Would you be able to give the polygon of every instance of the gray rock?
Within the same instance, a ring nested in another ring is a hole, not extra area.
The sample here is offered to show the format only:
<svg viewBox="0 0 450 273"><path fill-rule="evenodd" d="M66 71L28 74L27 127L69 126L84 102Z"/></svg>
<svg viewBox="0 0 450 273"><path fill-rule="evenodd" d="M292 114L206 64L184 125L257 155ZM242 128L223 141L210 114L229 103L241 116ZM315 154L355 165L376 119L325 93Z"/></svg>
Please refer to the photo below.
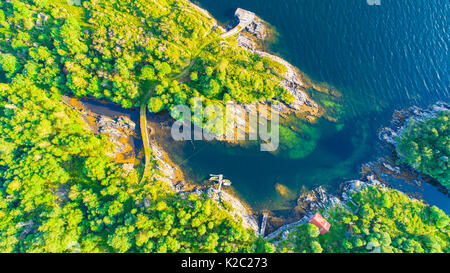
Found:
<svg viewBox="0 0 450 273"><path fill-rule="evenodd" d="M176 191L178 192L184 190L186 186L184 182L185 181L178 181L174 186Z"/></svg>
<svg viewBox="0 0 450 273"><path fill-rule="evenodd" d="M253 35L259 40L263 40L267 38L267 29L265 24L260 18L256 17L254 19L245 29L247 32Z"/></svg>
<svg viewBox="0 0 450 273"><path fill-rule="evenodd" d="M215 188L211 187L203 187L197 186L191 191L179 192L180 197L185 197L190 194L195 194L199 196L206 194L206 196L215 202L224 209L222 202L225 202L233 208L233 211L227 211L231 215L238 221L242 221L243 226L250 229L254 230L255 234L258 232L258 225L256 220L254 216L250 214L240 200L229 194L224 191L218 192Z"/></svg>
<svg viewBox="0 0 450 273"><path fill-rule="evenodd" d="M287 89L290 94L294 97L294 101L287 106L295 110L300 110L301 105L307 105L313 107L318 107L317 103L316 103L309 98L304 90L305 86L302 81L300 76L297 71L297 69L285 60L279 57L256 49L257 47L256 42L244 34L240 34L237 39L238 44L243 48L260 55L271 59L285 66L287 71L284 75L276 75L282 78L280 85ZM253 35L258 40L264 40L267 36L267 29L264 22L253 13L242 9L238 8L235 14L239 21L239 25L244 28L249 33Z"/></svg>
<svg viewBox="0 0 450 273"><path fill-rule="evenodd" d="M450 107L447 103L443 102L438 102L427 109L422 109L415 106L399 111L395 111L393 118L391 122L390 126L382 128L378 133L379 139L383 141L396 147L397 145L397 139L402 133L410 124L412 122L418 122L434 117L438 114L445 111L450 111Z"/></svg>

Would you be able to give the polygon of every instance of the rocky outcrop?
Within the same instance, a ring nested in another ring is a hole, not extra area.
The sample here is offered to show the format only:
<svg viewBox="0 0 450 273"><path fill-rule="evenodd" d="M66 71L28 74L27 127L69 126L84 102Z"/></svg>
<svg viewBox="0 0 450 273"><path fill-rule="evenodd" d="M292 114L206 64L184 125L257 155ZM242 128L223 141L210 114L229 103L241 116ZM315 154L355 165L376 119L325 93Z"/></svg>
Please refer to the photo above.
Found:
<svg viewBox="0 0 450 273"><path fill-rule="evenodd" d="M259 102L247 105L233 102L226 102L234 105L234 114L235 129L217 130L213 133L203 130L208 139L215 139L220 141L237 142L250 133L257 129L247 126L246 121L246 117L258 116L258 106L262 105L275 112L282 115L288 112L297 111L307 115L303 117L309 121L314 121L316 117L320 116L321 112L317 103L310 99L306 92L306 88L310 86L303 82L300 71L295 67L285 60L279 57L257 49L257 45L258 41L262 41L268 37L268 29L265 22L259 18L252 12L239 8L235 12L237 25L228 28L228 32L222 33L222 38L227 38L239 33L236 39L241 47L254 53L262 56L280 64L286 68L284 74L277 74L274 70L273 72L279 79L279 84L283 87L291 94L293 99L290 103L286 103L278 101L273 101ZM231 139L227 133L235 135ZM185 124L189 126L190 121L186 120ZM269 121L271 116L268 116Z"/></svg>
<svg viewBox="0 0 450 273"><path fill-rule="evenodd" d="M129 147L129 143L126 141L131 134L134 134L135 123L125 117L113 118L101 115L98 115L96 121L96 123L99 133L107 136L109 141L114 144L114 151L112 155L114 157L121 153L123 153L130 149Z"/></svg>
<svg viewBox="0 0 450 273"><path fill-rule="evenodd" d="M240 33L238 37L236 38L239 45L243 48L257 54L270 59L282 65L286 68L286 72L281 75L275 74L282 79L280 83L294 98L293 102L288 104L289 108L299 111L303 105L316 108L318 107L317 103L310 99L306 93L306 84L303 82L298 69L285 60L272 54L258 50L258 45L259 41L262 41L268 37L266 24L262 20L252 13L239 8L237 10L235 15L238 19L241 26L245 25L244 33ZM245 18L245 24L241 24L241 18ZM247 15L245 14L251 14L254 16Z"/></svg>
<svg viewBox="0 0 450 273"><path fill-rule="evenodd" d="M340 208L349 210L355 213L358 212L353 210L346 205L348 202L353 203L356 208L357 206L352 200L351 196L355 193L364 189L367 187L374 187L372 186L384 187L381 183L372 176L368 176L367 181L355 180L349 181L342 184L342 190L340 196L335 196L326 192L326 190L321 186L300 196L297 202L297 206L304 209L304 213L300 220L282 226L273 232L264 237L266 240L272 240L278 237L278 240L272 243L276 244L280 241L288 237L290 230L300 225L307 224L313 215L320 210L322 215L326 217L331 209Z"/></svg>
<svg viewBox="0 0 450 273"><path fill-rule="evenodd" d="M333 207L342 206L340 200L336 197L326 192L326 190L321 186L320 186L300 196L297 201L297 208L307 213L312 214L320 209L325 209L329 207Z"/></svg>
<svg viewBox="0 0 450 273"><path fill-rule="evenodd" d="M161 181L165 182L172 190L176 191L175 183L176 175L176 169L178 168L166 162L164 151L155 144L157 143L150 143L151 148L152 152L152 161L156 162L155 166L158 172L152 172L152 178Z"/></svg>
<svg viewBox="0 0 450 273"><path fill-rule="evenodd" d="M107 116L94 113L88 109L86 107L82 102L74 98L67 96L63 96L62 101L68 106L74 110L78 111L81 115L82 119L86 124L89 130L95 133L105 135L113 145L113 151L109 155L119 163L121 163L124 170L124 175L128 175L134 168L135 164L139 164L139 161L126 162L126 160L117 160L121 154L129 154L127 156L135 158L136 157L135 148L131 146L132 141L130 139L138 134L135 122L124 116L114 117ZM155 163L154 167L159 171L152 173L152 178L165 182L169 187L175 190L174 183L180 181L176 181L176 173L177 167L168 162L166 153L154 142L150 143L152 153L151 160Z"/></svg>
<svg viewBox="0 0 450 273"><path fill-rule="evenodd" d="M255 16L255 17L250 24L249 23L245 29L246 32L254 36L256 39L261 40L265 40L268 36L268 30L266 26L266 23L258 17Z"/></svg>
<svg viewBox="0 0 450 273"><path fill-rule="evenodd" d="M30 220L26 222L18 222L16 226L16 228L21 229L22 227L22 230L19 236L19 239L24 240L27 236L29 234L34 233L35 229L35 225L33 220Z"/></svg>
<svg viewBox="0 0 450 273"><path fill-rule="evenodd" d="M383 187L383 184L372 176L368 176L366 181L357 180L353 180L346 182L342 184L342 190L341 197L340 199L344 202L353 202L351 197L353 194L361 191L368 187L375 187L373 186Z"/></svg>
<svg viewBox="0 0 450 273"><path fill-rule="evenodd" d="M128 138L134 135L135 123L127 117L110 117L103 115L97 114L91 111L79 100L73 97L63 96L61 101L67 106L81 114L81 118L86 125L87 129L96 134L104 134L112 144L114 149L109 155L115 158L120 154L128 151L133 150L129 143Z"/></svg>
<svg viewBox="0 0 450 273"><path fill-rule="evenodd" d="M251 24L253 23L256 17L255 13L245 10L241 8L237 8L235 12L235 16L238 20L239 24L238 24L241 28L245 29L246 28Z"/></svg>
<svg viewBox="0 0 450 273"><path fill-rule="evenodd" d="M237 22L236 25L240 27L240 31L241 31L237 37L239 44L243 47L250 50L254 50L260 48L260 44L267 39L268 35L268 29L266 23L252 12L244 10L245 9L238 8L235 13L235 17ZM244 39L243 41L239 41L240 39Z"/></svg>
<svg viewBox="0 0 450 273"><path fill-rule="evenodd" d="M258 226L257 222L255 218L238 199L227 193L223 191L219 191L212 187L197 187L191 191L182 191L178 193L183 199L190 194L204 195L216 202L223 209L224 209L238 221L242 218L242 223L245 228L253 230L257 236L258 230ZM222 205L222 201L223 202L232 207L232 212Z"/></svg>
<svg viewBox="0 0 450 273"><path fill-rule="evenodd" d="M289 234L292 229L298 226L306 224L310 221L311 217L311 215L306 215L299 220L299 221L292 223L284 225L279 228L273 232L264 237L264 239L269 240L269 241L274 239L278 236L280 235L280 238L276 242L272 242L275 246L279 241L287 239Z"/></svg>
<svg viewBox="0 0 450 273"><path fill-rule="evenodd" d="M255 39L255 37L248 35L244 34L241 34L236 37L236 40L241 47L245 49L249 50L253 52L259 48L260 46L258 40Z"/></svg>
<svg viewBox="0 0 450 273"><path fill-rule="evenodd" d="M402 157L397 148L399 138L400 138L405 130L410 127L411 123L416 122L422 122L434 117L440 113L450 111L450 105L444 102L438 102L426 109L423 109L415 106L403 110L395 111L390 125L379 130L378 136L380 140L387 144L392 150L393 157ZM422 172L411 164L403 164L400 166L394 168L388 164L383 163L383 168L395 176L408 176L407 180L408 182L412 181L419 185L420 183L420 179L415 179L409 178L419 176L429 183L439 187L442 192L448 195L449 193L449 188L444 186L438 181L427 174ZM438 159L444 162L448 160L447 156L444 155ZM376 167L373 169L381 169Z"/></svg>
<svg viewBox="0 0 450 273"><path fill-rule="evenodd" d="M236 34L247 28L249 25L253 23L255 17L256 17L254 13L240 8L238 8L235 12L235 16L237 19L238 24L233 28L226 32L222 34L221 33L221 38L224 39L231 37Z"/></svg>
<svg viewBox="0 0 450 273"><path fill-rule="evenodd" d="M431 118L435 116L439 113L446 111L450 111L450 107L447 103L443 102L438 102L427 109L422 109L418 107L414 106L403 110L395 111L393 118L389 127L382 128L379 132L379 139L385 142L396 146L397 142L396 138L400 136L403 130L408 127L411 122L416 121L422 121Z"/></svg>
<svg viewBox="0 0 450 273"><path fill-rule="evenodd" d="M305 105L311 107L317 108L318 107L317 103L310 99L306 93L306 84L303 83L300 75L297 68L296 68L289 63L283 59L279 57L262 51L254 50L254 52L260 55L268 58L283 65L286 69L285 73L281 75L276 74L282 79L280 83L293 97L294 99L291 103L287 104L290 108L298 111L302 109L300 108Z"/></svg>

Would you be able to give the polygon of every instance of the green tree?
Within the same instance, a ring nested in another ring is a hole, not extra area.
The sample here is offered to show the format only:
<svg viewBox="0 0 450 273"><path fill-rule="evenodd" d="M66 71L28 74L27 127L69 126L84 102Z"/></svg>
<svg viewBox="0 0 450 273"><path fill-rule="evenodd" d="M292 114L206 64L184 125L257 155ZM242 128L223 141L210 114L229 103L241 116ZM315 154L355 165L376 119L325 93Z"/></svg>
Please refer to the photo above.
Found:
<svg viewBox="0 0 450 273"><path fill-rule="evenodd" d="M311 243L311 248L313 253L322 253L323 251L323 250L319 242L315 241L314 241L312 242Z"/></svg>
<svg viewBox="0 0 450 273"><path fill-rule="evenodd" d="M153 97L150 99L149 106L149 110L152 112L156 113L162 110L163 106L163 104L162 100L158 97Z"/></svg>
<svg viewBox="0 0 450 273"><path fill-rule="evenodd" d="M198 79L198 73L196 72L192 72L191 71L190 76L191 81L197 81Z"/></svg>
<svg viewBox="0 0 450 273"><path fill-rule="evenodd" d="M10 54L0 54L0 66L5 73L6 71L6 76L11 79L14 74L19 68L19 64L16 57Z"/></svg>
<svg viewBox="0 0 450 273"><path fill-rule="evenodd" d="M153 67L149 66L144 66L141 71L140 78L142 80L150 80L148 81L154 80L156 79L155 75L155 71L154 71Z"/></svg>
<svg viewBox="0 0 450 273"><path fill-rule="evenodd" d="M315 225L309 223L307 226L307 231L308 235L312 238L315 238L319 236L320 235L320 231L318 227Z"/></svg>

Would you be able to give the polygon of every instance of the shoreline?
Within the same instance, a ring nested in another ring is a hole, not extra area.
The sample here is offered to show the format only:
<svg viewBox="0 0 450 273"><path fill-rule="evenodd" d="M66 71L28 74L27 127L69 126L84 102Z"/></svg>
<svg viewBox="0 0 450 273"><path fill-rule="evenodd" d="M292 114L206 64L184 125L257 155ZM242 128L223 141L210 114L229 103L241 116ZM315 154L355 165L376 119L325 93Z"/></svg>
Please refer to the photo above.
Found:
<svg viewBox="0 0 450 273"><path fill-rule="evenodd" d="M270 43L270 39L274 36L274 29L266 22L260 18L253 12L237 8L234 17L240 26L242 17L249 13L253 16L244 19L252 21L246 23L244 28L239 32L235 38L239 47L252 53L268 59L284 67L286 71L281 75L271 69L273 74L280 78L280 85L288 91L295 99L293 103L288 103L277 101L277 108L280 113L287 115L291 113L296 114L309 113L311 117L307 121L314 121L324 114L324 110L320 107L318 103L311 99L307 91L308 88L312 88L312 81L298 68L293 65L283 58L272 53L267 50L268 48L263 45ZM269 103L273 104L273 100Z"/></svg>
<svg viewBox="0 0 450 273"><path fill-rule="evenodd" d="M169 155L153 136L157 130L153 125L159 122L151 119L147 123L150 139L150 146L152 153L151 160L155 162L154 169L159 170L160 174L155 173L149 178L163 182L177 195L196 194L205 196L215 201L221 208L229 212L234 218L239 217L243 222L244 227L254 230L256 235L259 229L255 214L250 206L238 197L236 193L232 190L222 190L219 194L214 186L206 186L191 180L184 170L173 161ZM139 152L132 144L131 138L136 138L138 129L135 122L128 117L122 115L112 116L95 112L86 105L80 99L70 96L64 95L61 102L73 110L79 113L81 121L86 124L86 129L96 134L105 135L115 148L113 153L110 154L114 162L121 164L125 171L135 168L141 163L143 149ZM131 129L119 137L121 126L118 121L126 120L126 123ZM130 154L129 160L118 160L123 153L131 151L135 153ZM233 207L233 212L226 210L227 205ZM92 99L97 102L102 103L100 100ZM124 137L128 141L121 141Z"/></svg>
<svg viewBox="0 0 450 273"><path fill-rule="evenodd" d="M286 70L282 76L273 71L274 75L280 78L279 85L287 90L294 99L293 103L287 103L276 100L255 103L255 104L266 103L272 106L276 111L286 115L291 114L311 122L315 122L319 118L325 115L325 109L310 97L307 90L312 88L320 92L326 93L332 96L339 92L335 91L330 85L329 89L320 86L326 83L314 83L306 74L283 58L272 53L263 45L267 42L274 36L274 29L266 22L260 18L253 12L239 8L236 9L234 16L234 21L238 23L233 26L221 26L215 18L206 10L189 0L187 0L191 6L207 16L213 23L214 27L222 30L222 35L227 35L231 31L233 35L226 36L225 39L235 39L240 48L267 59L283 67ZM245 104L241 109L246 110Z"/></svg>
<svg viewBox="0 0 450 273"><path fill-rule="evenodd" d="M394 158L390 161L380 157L377 161L364 164L361 166L363 179L347 181L340 184L338 192L334 194L329 193L320 186L299 196L298 203L302 202L304 207L304 216L295 222L282 225L264 237L265 239L272 240L278 236L287 237L289 230L297 226L307 223L314 212L321 210L326 214L328 210L342 205L342 203L351 200L351 195L356 189L360 190L368 186L377 186L383 188L396 190L408 197L412 202L420 202L428 206L432 206L422 197L396 188L387 180L388 176L392 176L410 183L421 181L420 183L427 183L437 188L448 197L450 197L448 189L427 175L422 173L410 165L396 165ZM392 156L397 156L395 137L399 136L404 129L413 121L421 121L430 118L443 111L450 111L450 106L443 102L438 102L426 109L422 109L416 106L401 110L396 110L391 121L391 126L380 128L379 133L379 138L385 145L389 145L392 149ZM380 175L387 175L384 178Z"/></svg>
<svg viewBox="0 0 450 273"><path fill-rule="evenodd" d="M205 194L211 198L216 198L211 194L217 191L215 191L214 187L199 185L196 183L193 184L189 182L183 170L173 162L167 152L153 139L149 142L152 149L154 159L162 163L156 167L165 175L156 179L162 180L167 183L174 192L178 194L197 193L200 195ZM236 214L231 214L234 216L238 215L245 222L247 227L252 229L257 232L259 228L257 220L260 213L254 214L250 207L233 192L231 193L221 193L219 199L223 198L234 204L234 206L239 212ZM290 70L291 80L296 84L305 87L304 80L300 79L301 71L282 58L263 51L257 51L259 54L273 58L282 64ZM286 224L286 221L281 221L281 229L285 226L291 226L296 223L300 222L311 213L311 209L304 211L304 216L299 220L293 223ZM317 192L321 187L312 190L306 193ZM317 202L324 202L323 197L317 200ZM331 198L337 198L329 194L325 194ZM156 130L150 126L151 132L152 133ZM302 197L297 192L298 200ZM344 181L341 185L348 183ZM238 35L247 35L242 33ZM182 181L182 185L178 184Z"/></svg>
<svg viewBox="0 0 450 273"><path fill-rule="evenodd" d="M257 102L250 104L243 104L234 102L235 112L251 116L257 114L259 105L268 106L268 109L277 113L285 120L294 117L310 123L316 123L321 116L332 122L337 122L336 117L332 117L321 104L313 100L309 94L312 89L317 92L325 93L336 98L340 97L339 92L324 83L317 84L307 77L306 74L283 58L272 53L263 51L263 46L256 46L257 43L262 45L266 42L271 42L267 39L274 36L274 29L270 29L268 24L260 18L254 13L237 7L234 16L235 21L234 26L220 26L217 20L206 10L189 1L189 6L198 10L213 22L213 28L221 29L224 39L235 39L239 48L260 56L263 63L267 62L272 65L266 67L272 71L272 75L276 77L281 87L283 87L294 100L290 102L285 102L278 99ZM235 117L235 136L241 134L249 134L251 129L246 126L244 119ZM228 140L226 131L218 133L211 133L212 137L220 141L225 141L232 144L240 145L239 140ZM277 73L272 66L282 69Z"/></svg>
<svg viewBox="0 0 450 273"><path fill-rule="evenodd" d="M398 145L397 138L400 138L405 129L406 129L410 126L412 122L421 122L435 117L440 113L450 111L450 105L442 101L438 101L427 108L422 108L415 106L400 110L395 111L392 119L389 125L380 129L378 135L379 140L386 144L391 148L393 155L397 158L402 158L398 151ZM443 185L438 181L430 176L421 172L409 164L405 166L418 173L426 179L428 183L432 184L440 188L445 194L449 195L449 189Z"/></svg>
<svg viewBox="0 0 450 273"><path fill-rule="evenodd" d="M333 194L329 193L321 186L318 187L300 196L299 199L303 197L309 208L298 221L286 224L281 226L265 236L263 238L267 240L272 240L280 236L283 238L289 233L289 230L303 224L307 224L313 215L320 210L322 210L322 215L326 217L328 215L328 211L340 207L352 211L345 203L347 202L351 202L351 194L358 191L365 189L366 187L377 186L383 187L382 183L374 178L372 175L365 178L367 179L345 181L340 184L341 189L338 194Z"/></svg>

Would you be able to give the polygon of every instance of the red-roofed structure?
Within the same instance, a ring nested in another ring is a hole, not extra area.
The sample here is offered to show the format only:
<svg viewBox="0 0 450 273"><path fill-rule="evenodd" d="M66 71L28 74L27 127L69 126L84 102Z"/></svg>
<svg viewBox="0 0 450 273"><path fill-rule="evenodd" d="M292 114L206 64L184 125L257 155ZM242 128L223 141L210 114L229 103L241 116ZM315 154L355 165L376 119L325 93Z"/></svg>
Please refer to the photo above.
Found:
<svg viewBox="0 0 450 273"><path fill-rule="evenodd" d="M322 234L322 235L328 232L330 228L330 223L326 220L318 213L316 213L311 219L309 222L309 223L313 224L319 228L320 234Z"/></svg>

